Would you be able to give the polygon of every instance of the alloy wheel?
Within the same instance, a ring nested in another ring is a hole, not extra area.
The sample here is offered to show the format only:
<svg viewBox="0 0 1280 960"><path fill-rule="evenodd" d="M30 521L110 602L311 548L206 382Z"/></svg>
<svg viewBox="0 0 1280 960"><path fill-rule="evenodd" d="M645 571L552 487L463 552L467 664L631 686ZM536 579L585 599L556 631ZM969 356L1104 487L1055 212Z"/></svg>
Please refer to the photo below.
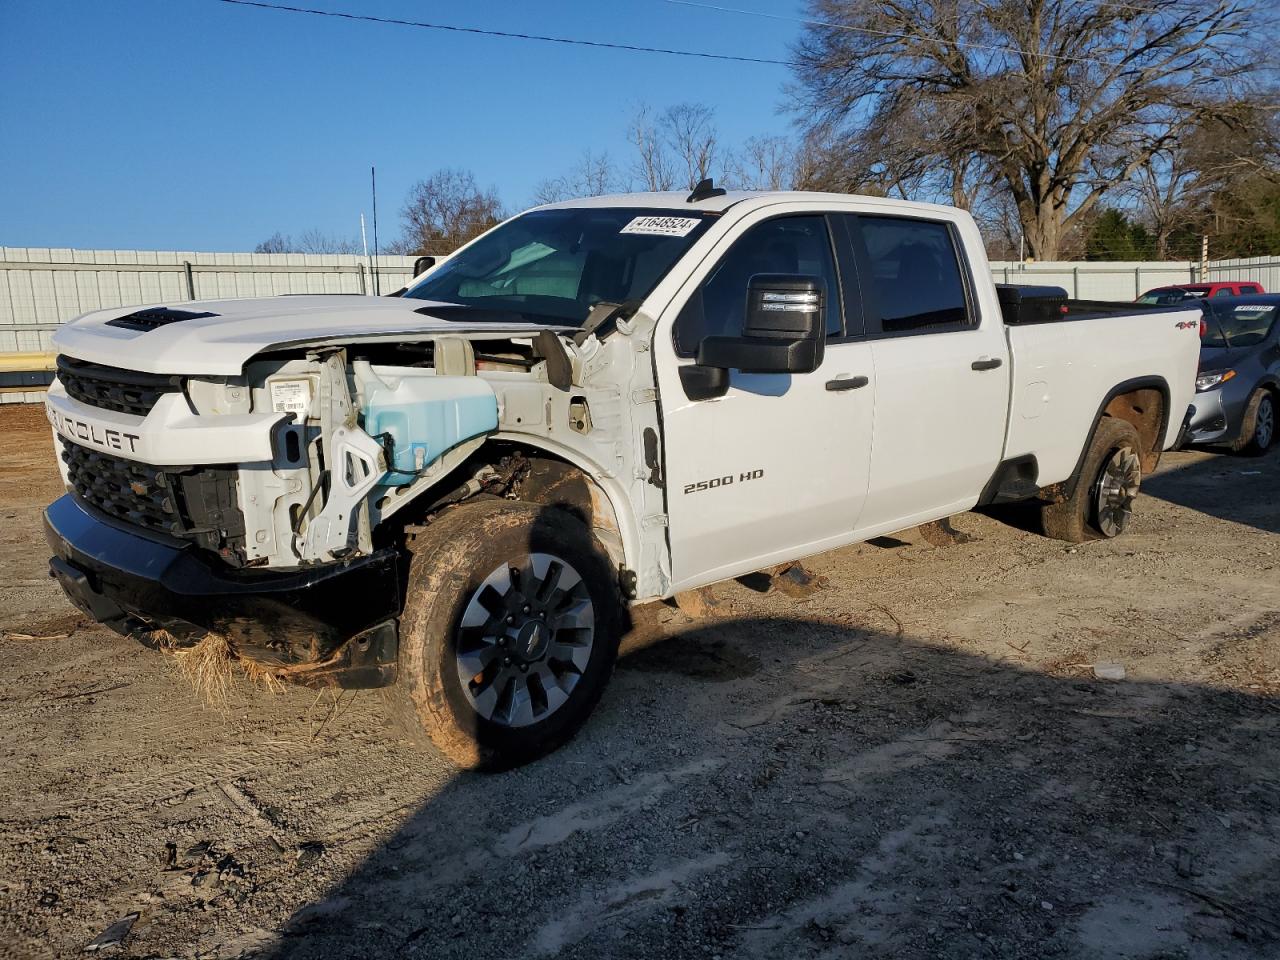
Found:
<svg viewBox="0 0 1280 960"><path fill-rule="evenodd" d="M1138 493L1141 479L1141 466L1137 453L1126 447L1113 452L1106 462L1099 477L1095 499L1096 516L1099 530L1108 538L1118 536L1127 525L1133 513L1133 502Z"/></svg>
<svg viewBox="0 0 1280 960"><path fill-rule="evenodd" d="M1256 413L1255 424L1254 443L1259 450L1265 450L1269 448L1274 438L1275 424L1275 408L1270 394L1264 394L1259 403Z"/></svg>
<svg viewBox="0 0 1280 960"><path fill-rule="evenodd" d="M482 718L505 727L523 727L546 719L567 701L590 661L595 634L595 610L583 578L569 562L547 553L533 553L503 564L491 572L470 597L458 627L455 650L458 677L468 701Z"/></svg>

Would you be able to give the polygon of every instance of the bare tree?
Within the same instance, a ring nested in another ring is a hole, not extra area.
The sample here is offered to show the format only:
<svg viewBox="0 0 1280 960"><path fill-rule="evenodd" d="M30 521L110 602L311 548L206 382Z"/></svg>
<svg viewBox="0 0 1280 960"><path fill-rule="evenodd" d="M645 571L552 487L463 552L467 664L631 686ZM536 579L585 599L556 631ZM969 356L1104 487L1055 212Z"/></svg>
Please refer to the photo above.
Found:
<svg viewBox="0 0 1280 960"><path fill-rule="evenodd" d="M406 253L449 253L502 220L506 214L494 188L479 189L472 172L460 169L444 168L412 186L402 213L404 228L403 243L398 246Z"/></svg>
<svg viewBox="0 0 1280 960"><path fill-rule="evenodd" d="M718 133L714 123L714 111L706 105L694 103L681 103L668 108L661 117L661 126L666 141L684 175L685 186L690 190L703 179L710 176L714 165L720 158L718 150Z"/></svg>
<svg viewBox="0 0 1280 960"><path fill-rule="evenodd" d="M1169 241L1175 230L1188 223L1194 217L1198 200L1210 190L1207 181L1189 160L1187 152L1179 141L1152 155L1135 176L1134 191L1137 195L1140 215L1149 226L1154 240L1154 257L1159 260L1167 259L1169 252Z"/></svg>
<svg viewBox="0 0 1280 960"><path fill-rule="evenodd" d="M870 118L857 129L857 149L853 149L837 125L824 123L807 131L805 153L808 159L804 181L808 188L862 193L948 203L974 212L991 197L992 172L981 156L961 150L950 152L938 149L941 140L957 121L942 105L919 102L905 97L903 103Z"/></svg>
<svg viewBox="0 0 1280 960"><path fill-rule="evenodd" d="M277 231L269 237L255 246L254 253L265 254L273 254L294 252L294 246L292 238Z"/></svg>
<svg viewBox="0 0 1280 960"><path fill-rule="evenodd" d="M317 254L356 254L361 252L361 246L355 238L344 238L326 234L317 229L312 229L303 233L299 238L297 246L299 252Z"/></svg>
<svg viewBox="0 0 1280 960"><path fill-rule="evenodd" d="M649 106L642 104L637 108L627 132L628 140L635 149L636 154L631 171L632 182L638 184L639 189L646 191L667 191L674 188L676 181L675 173L660 123Z"/></svg>
<svg viewBox="0 0 1280 960"><path fill-rule="evenodd" d="M254 253L350 254L360 253L360 245L356 240L342 238L326 234L321 230L313 228L305 232L296 240L290 235L283 234L278 231L255 247Z"/></svg>
<svg viewBox="0 0 1280 960"><path fill-rule="evenodd" d="M1212 113L1213 102L1246 80L1256 69L1243 44L1263 0L1124 0L1029 0L972 4L954 0L809 0L812 21L797 47L795 106L809 127L828 131L839 156L872 155L914 118L928 118L930 135L906 137L894 165L926 174L943 169L957 195L968 195L972 184L995 181L1012 196L1030 254L1045 260L1058 257L1066 239L1104 196L1126 183L1155 155Z"/></svg>
<svg viewBox="0 0 1280 960"><path fill-rule="evenodd" d="M573 170L567 174L540 181L534 189L533 201L537 204L552 203L580 197L600 196L619 190L619 180L612 161L607 151L597 154L588 149L583 152Z"/></svg>
<svg viewBox="0 0 1280 960"><path fill-rule="evenodd" d="M771 191L792 189L796 186L797 174L797 152L791 140L784 136L754 136L747 139L730 164L726 165L726 182L738 189Z"/></svg>
<svg viewBox="0 0 1280 960"><path fill-rule="evenodd" d="M1154 237L1156 256L1165 260L1170 254L1170 241L1174 234L1201 227L1206 208L1214 206L1215 194L1237 188L1241 182L1256 175L1280 181L1280 122L1250 103L1223 104L1216 113L1182 137L1154 153L1137 173L1134 184L1139 216Z"/></svg>
<svg viewBox="0 0 1280 960"><path fill-rule="evenodd" d="M572 188L570 179L566 174L554 177L544 178L535 185L531 199L532 205L539 205L555 203L575 198L576 194Z"/></svg>

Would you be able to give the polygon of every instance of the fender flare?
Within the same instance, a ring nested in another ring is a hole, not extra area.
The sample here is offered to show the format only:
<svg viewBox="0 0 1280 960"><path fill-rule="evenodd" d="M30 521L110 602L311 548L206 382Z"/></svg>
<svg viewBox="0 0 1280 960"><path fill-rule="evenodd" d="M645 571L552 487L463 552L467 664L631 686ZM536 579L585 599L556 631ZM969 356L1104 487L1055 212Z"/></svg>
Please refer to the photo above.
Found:
<svg viewBox="0 0 1280 960"><path fill-rule="evenodd" d="M584 455L579 450L559 443L551 439L518 432L498 431L488 435L487 439L515 443L532 450L540 450L566 461L581 470L602 493L609 504L616 522L623 556L612 558L630 570L638 570L641 554L640 524L631 507L631 501L626 490L615 474Z"/></svg>
<svg viewBox="0 0 1280 960"><path fill-rule="evenodd" d="M1155 453L1158 458L1163 451L1171 414L1171 394L1169 385L1163 376L1152 375L1130 379L1122 382L1110 389L1099 404L1087 437L1071 475L1057 486L1067 500L1073 496L1079 481L1084 462L1092 445L1106 409L1117 396L1139 389L1155 389L1160 392L1163 402L1163 406Z"/></svg>

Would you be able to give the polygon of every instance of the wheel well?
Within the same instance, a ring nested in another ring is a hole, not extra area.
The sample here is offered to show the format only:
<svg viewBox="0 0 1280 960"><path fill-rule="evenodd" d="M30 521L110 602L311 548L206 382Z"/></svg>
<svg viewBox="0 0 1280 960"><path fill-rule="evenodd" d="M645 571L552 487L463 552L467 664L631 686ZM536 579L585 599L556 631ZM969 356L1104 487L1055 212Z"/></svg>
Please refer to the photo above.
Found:
<svg viewBox="0 0 1280 960"><path fill-rule="evenodd" d="M1153 387L1140 387L1114 395L1107 403L1103 411L1103 415L1127 421L1135 427L1141 440L1141 461L1143 472L1147 475L1154 470L1160 458L1164 432L1168 419L1164 394L1160 389Z"/></svg>
<svg viewBox="0 0 1280 960"><path fill-rule="evenodd" d="M432 516L453 505L476 497L503 496L535 504L560 508L572 513L588 526L605 549L612 564L618 569L625 567L625 554L620 525L613 505L603 488L579 467L547 451L512 442L491 440L486 442L428 488L415 496L414 502L374 531L385 541L397 542L403 538L405 529L430 520Z"/></svg>
<svg viewBox="0 0 1280 960"><path fill-rule="evenodd" d="M560 507L573 513L587 524L608 553L616 569L625 566L623 542L616 512L604 489L579 467L543 450L534 449L524 453L529 462L529 469L518 482L514 490L517 499L543 505Z"/></svg>

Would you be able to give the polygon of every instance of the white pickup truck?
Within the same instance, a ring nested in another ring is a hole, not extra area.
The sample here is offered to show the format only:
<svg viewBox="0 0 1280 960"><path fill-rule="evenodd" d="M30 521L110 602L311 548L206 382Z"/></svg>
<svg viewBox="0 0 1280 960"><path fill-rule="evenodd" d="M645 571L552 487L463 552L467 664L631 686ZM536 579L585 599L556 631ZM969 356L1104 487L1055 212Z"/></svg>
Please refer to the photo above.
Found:
<svg viewBox="0 0 1280 960"><path fill-rule="evenodd" d="M1185 429L1199 355L1199 311L1068 301L1061 290L995 287L975 222L959 209L865 197L808 193L726 193L705 182L694 193L612 196L539 207L495 227L395 297L292 296L95 311L57 332L58 376L46 402L68 493L46 510L52 572L81 610L127 634L164 628L184 643L217 631L243 656L299 683L387 687L393 714L462 765L494 767L529 760L566 739L586 720L609 678L630 606L1002 501L1038 501L1047 534L1071 540L1114 536L1125 529L1140 482Z"/></svg>

